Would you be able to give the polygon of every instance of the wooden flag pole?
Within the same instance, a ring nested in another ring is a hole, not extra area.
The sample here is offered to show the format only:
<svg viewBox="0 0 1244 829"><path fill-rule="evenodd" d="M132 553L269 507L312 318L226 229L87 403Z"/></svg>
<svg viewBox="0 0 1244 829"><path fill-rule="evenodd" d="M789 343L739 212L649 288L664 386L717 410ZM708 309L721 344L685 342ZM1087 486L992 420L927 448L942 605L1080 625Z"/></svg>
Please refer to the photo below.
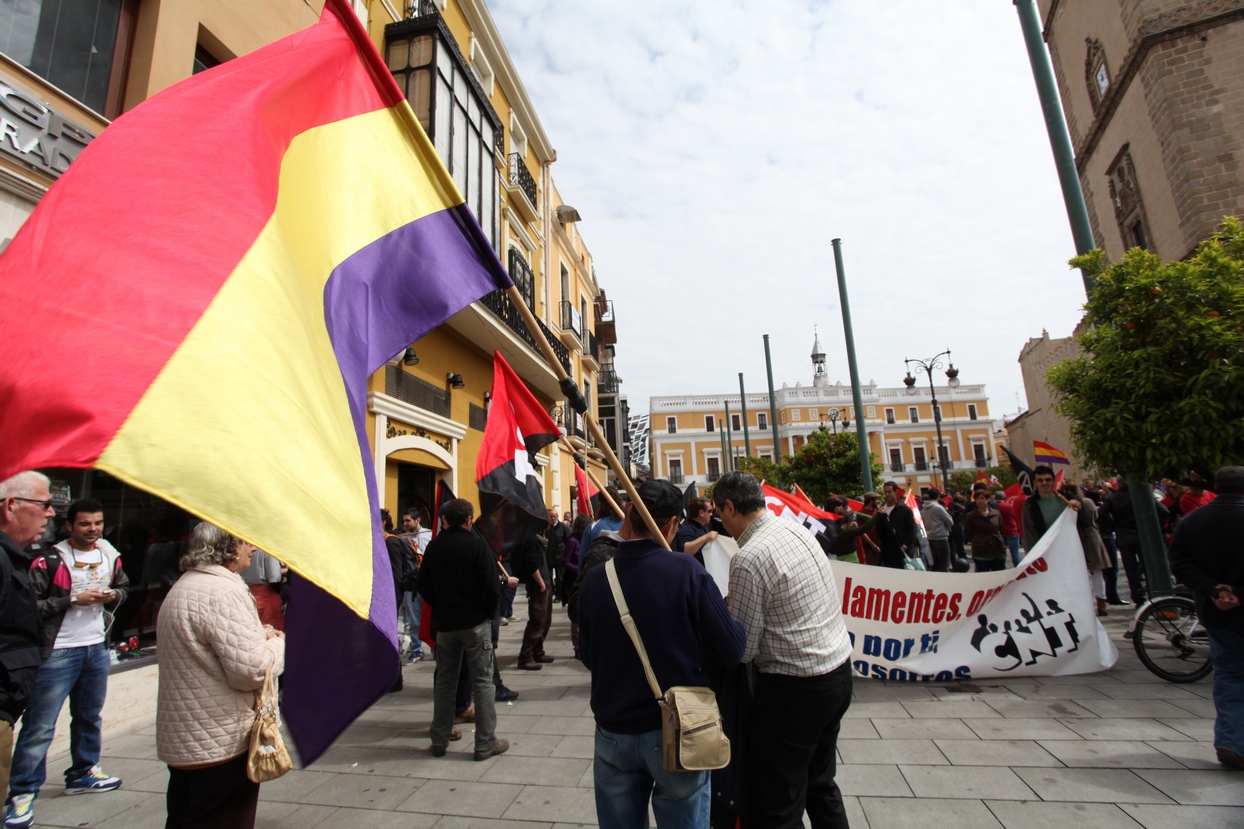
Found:
<svg viewBox="0 0 1244 829"><path fill-rule="evenodd" d="M668 542L638 494L637 490L608 443L591 413L585 407L580 413L591 435L604 455L607 462L627 492L633 507L639 511L652 538L660 543L666 550L670 549ZM566 387L568 376L539 326L533 313L527 306L519 289L512 284L507 290L507 295L520 314L538 346L572 404L575 399ZM582 402L582 392L571 384L578 399Z"/></svg>
<svg viewBox="0 0 1244 829"><path fill-rule="evenodd" d="M614 501L591 469L585 464L583 468L586 474L593 484L597 488L599 493L611 507L619 519L625 520L624 513L620 506ZM580 454L568 440L564 435L559 440L561 446L575 456Z"/></svg>

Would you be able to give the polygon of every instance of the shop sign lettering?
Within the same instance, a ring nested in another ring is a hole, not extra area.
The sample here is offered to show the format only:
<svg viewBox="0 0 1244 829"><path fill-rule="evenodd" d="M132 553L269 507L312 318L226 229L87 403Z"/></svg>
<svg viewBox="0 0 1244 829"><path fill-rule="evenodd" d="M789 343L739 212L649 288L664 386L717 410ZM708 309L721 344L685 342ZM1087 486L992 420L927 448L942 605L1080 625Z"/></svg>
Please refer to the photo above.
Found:
<svg viewBox="0 0 1244 829"><path fill-rule="evenodd" d="M95 136L25 93L12 87L0 77L0 151L54 177L58 177L67 170L69 165Z"/></svg>

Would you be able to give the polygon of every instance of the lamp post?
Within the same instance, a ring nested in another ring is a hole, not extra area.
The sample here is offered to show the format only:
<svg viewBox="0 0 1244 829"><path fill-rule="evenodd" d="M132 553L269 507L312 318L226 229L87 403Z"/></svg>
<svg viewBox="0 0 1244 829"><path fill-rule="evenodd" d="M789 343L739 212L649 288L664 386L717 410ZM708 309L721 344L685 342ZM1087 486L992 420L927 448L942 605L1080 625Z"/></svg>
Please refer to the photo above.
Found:
<svg viewBox="0 0 1244 829"><path fill-rule="evenodd" d="M833 435L836 435L837 422L841 419L844 426L844 430L850 428L850 422L848 418L843 417L841 411L836 407L830 409L827 414L821 416L821 420L820 431L825 431L824 422L828 418L833 428Z"/></svg>
<svg viewBox="0 0 1244 829"><path fill-rule="evenodd" d="M929 380L934 418L937 436L937 462L941 469L944 492L949 490L949 474L946 466L947 452L945 451L941 426L941 415L937 400L933 378L933 371L945 367L949 388L953 389L959 386L958 371L950 360L951 351L948 349L927 360L908 359L904 360L907 371L904 381L907 396L917 395L916 383L917 379L912 373L912 365L916 365L917 371L923 370ZM946 363L941 362L942 357L946 357Z"/></svg>

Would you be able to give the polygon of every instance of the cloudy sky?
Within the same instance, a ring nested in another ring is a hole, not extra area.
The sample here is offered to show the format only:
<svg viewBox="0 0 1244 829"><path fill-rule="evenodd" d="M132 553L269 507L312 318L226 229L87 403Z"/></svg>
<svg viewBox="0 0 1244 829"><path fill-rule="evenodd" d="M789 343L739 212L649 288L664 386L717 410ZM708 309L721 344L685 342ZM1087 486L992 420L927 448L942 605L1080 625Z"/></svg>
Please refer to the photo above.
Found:
<svg viewBox="0 0 1244 829"><path fill-rule="evenodd" d="M1085 301L1079 275L1065 264L1074 250L1015 7L1004 0L764 0L590 0L489 0L490 9L559 158L552 169L561 194L584 216L580 227L619 318L618 368L634 412L646 411L650 395L737 391L737 372L744 372L749 392L765 389L763 334L771 334L776 384L810 383L813 328L818 325L832 380L849 380L830 239L842 238L861 379L898 386L906 357L927 358L949 347L966 383L986 382L993 413L1015 413L1024 393L1016 356L1029 336L1068 336Z"/></svg>

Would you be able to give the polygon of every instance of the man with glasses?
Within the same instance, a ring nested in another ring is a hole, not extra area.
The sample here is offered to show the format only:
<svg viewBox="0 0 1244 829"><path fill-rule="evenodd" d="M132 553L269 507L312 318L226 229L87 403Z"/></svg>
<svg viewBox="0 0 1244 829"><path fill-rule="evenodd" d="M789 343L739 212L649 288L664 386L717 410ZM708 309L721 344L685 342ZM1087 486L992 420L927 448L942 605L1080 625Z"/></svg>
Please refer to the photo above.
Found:
<svg viewBox="0 0 1244 829"><path fill-rule="evenodd" d="M48 519L54 515L48 477L29 470L0 482L0 577L0 670L8 680L0 685L0 783L7 792L12 750L13 724L23 713L33 693L40 659L40 629L38 604L27 575L31 562L23 549L41 537Z"/></svg>
<svg viewBox="0 0 1244 829"><path fill-rule="evenodd" d="M122 786L121 779L105 774L99 766L102 737L102 710L106 696L110 659L105 640L111 614L124 599L130 586L117 550L103 538L104 516L102 503L90 498L71 503L65 524L70 536L34 560L29 576L36 593L43 622L41 661L34 690L14 751L5 826L9 829L31 826L33 819L33 803L46 779L46 756L55 732L56 720L67 698L71 700L71 766L65 772L65 794L110 792Z"/></svg>

